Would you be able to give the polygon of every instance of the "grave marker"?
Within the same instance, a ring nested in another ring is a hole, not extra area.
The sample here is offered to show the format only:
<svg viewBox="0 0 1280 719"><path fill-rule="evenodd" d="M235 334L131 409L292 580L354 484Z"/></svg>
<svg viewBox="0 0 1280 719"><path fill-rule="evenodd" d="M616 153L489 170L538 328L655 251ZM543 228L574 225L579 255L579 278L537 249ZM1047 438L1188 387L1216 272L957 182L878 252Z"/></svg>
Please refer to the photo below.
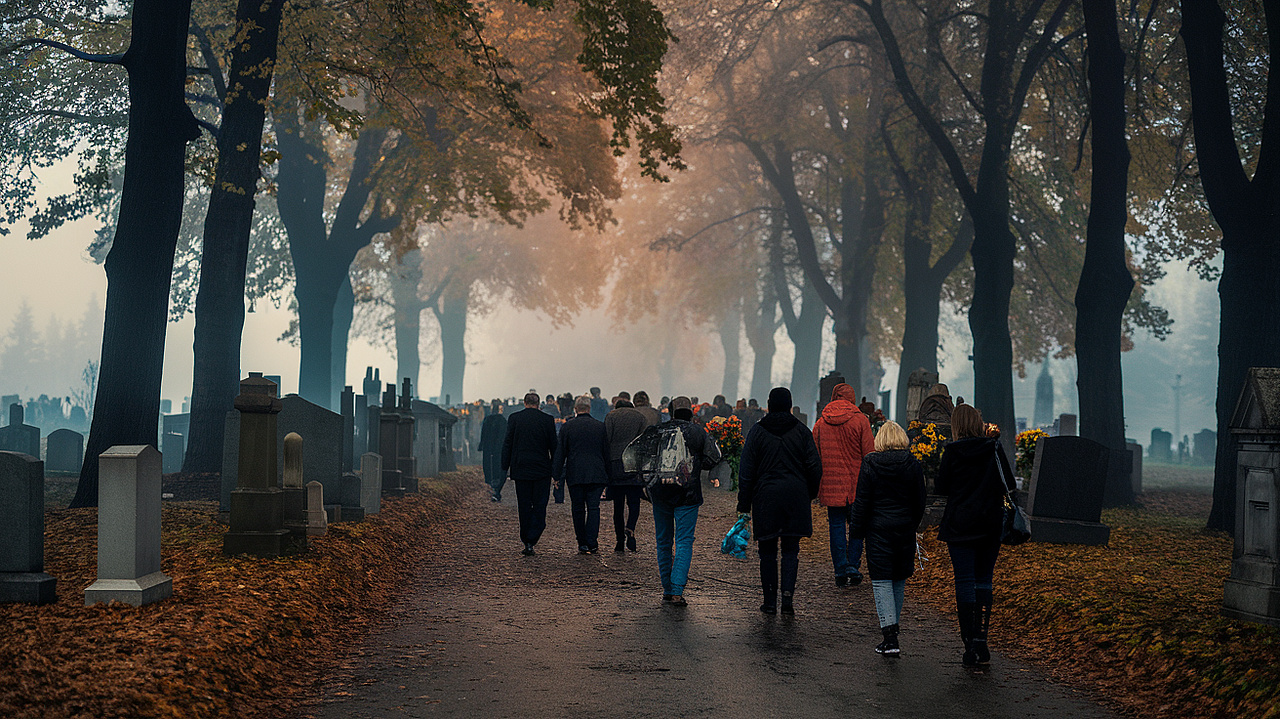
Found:
<svg viewBox="0 0 1280 719"><path fill-rule="evenodd" d="M360 474L361 484L360 503L366 515L377 514L380 510L382 480L381 475L382 457L375 453L369 452L362 455L360 464L361 468Z"/></svg>
<svg viewBox="0 0 1280 719"><path fill-rule="evenodd" d="M149 445L123 445L111 447L99 457L98 558L98 579L85 590L85 605L118 601L137 607L165 599L172 595L172 580L161 572L161 454Z"/></svg>
<svg viewBox="0 0 1280 719"><path fill-rule="evenodd" d="M277 416L283 405L277 394L277 386L256 371L240 382L240 393L233 404L240 414L237 471L237 486L230 497L230 530L224 536L223 552L227 555L250 554L265 557L278 557L295 551L296 546L288 540L289 531L283 527L283 499L278 482Z"/></svg>
<svg viewBox="0 0 1280 719"><path fill-rule="evenodd" d="M40 448L40 431L37 427L24 424L25 411L22 405L18 403L9 404L9 424L0 429L0 450L27 454L38 459L41 455Z"/></svg>
<svg viewBox="0 0 1280 719"><path fill-rule="evenodd" d="M1233 553L1230 575L1224 586L1223 613L1229 617L1280 627L1280 482L1280 368L1251 368L1231 421L1231 436L1237 442L1236 461L1237 468L1236 511Z"/></svg>
<svg viewBox="0 0 1280 719"><path fill-rule="evenodd" d="M63 428L51 432L47 438L45 470L49 472L79 473L82 465L84 450L84 437L79 433L69 429Z"/></svg>
<svg viewBox="0 0 1280 719"><path fill-rule="evenodd" d="M56 579L43 572L44 522L44 463L33 455L0 450L0 602L16 602L44 604L56 601Z"/></svg>
<svg viewBox="0 0 1280 719"><path fill-rule="evenodd" d="M1107 478L1107 469L1111 453L1106 447L1089 439L1078 437L1048 437L1040 439L1037 445L1027 506L1033 541L1069 544L1102 545L1109 541L1110 528L1099 522Z"/></svg>

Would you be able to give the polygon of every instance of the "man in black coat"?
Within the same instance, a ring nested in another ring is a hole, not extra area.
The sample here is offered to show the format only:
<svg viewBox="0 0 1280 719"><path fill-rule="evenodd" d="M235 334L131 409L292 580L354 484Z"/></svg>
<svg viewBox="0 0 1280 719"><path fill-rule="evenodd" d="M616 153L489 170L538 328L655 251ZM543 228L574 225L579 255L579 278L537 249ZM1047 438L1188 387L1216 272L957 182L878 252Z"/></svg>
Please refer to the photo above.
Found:
<svg viewBox="0 0 1280 719"><path fill-rule="evenodd" d="M600 499L608 478L609 447L604 423L591 416L592 399L584 396L575 401L576 416L564 423L560 430L554 462L554 475L557 486L567 485L570 498L573 522L579 554L598 553Z"/></svg>
<svg viewBox="0 0 1280 719"><path fill-rule="evenodd" d="M501 492L506 480L506 475L501 466L501 456L507 430L507 420L502 414L502 403L495 399L491 404L490 411L481 424L480 447L482 454L482 463L485 479L491 490L491 499L495 502L501 501Z"/></svg>
<svg viewBox="0 0 1280 719"><path fill-rule="evenodd" d="M556 445L555 419L539 410L540 397L532 392L524 396L524 409L509 417L502 453L502 471L509 471L511 479L516 483L521 539L524 544L523 555L530 556L535 553L534 548L546 526L546 511L552 480L552 463Z"/></svg>

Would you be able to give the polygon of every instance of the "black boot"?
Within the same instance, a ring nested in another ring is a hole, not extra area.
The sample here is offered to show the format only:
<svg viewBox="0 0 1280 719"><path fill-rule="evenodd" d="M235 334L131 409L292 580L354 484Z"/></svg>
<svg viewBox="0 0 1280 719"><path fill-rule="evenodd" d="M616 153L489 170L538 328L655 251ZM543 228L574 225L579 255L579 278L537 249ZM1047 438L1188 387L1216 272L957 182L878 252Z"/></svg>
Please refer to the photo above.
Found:
<svg viewBox="0 0 1280 719"><path fill-rule="evenodd" d="M772 615L777 613L777 603L778 585L776 557L767 557L762 555L760 560L761 576L761 583L763 594L763 602L760 608L761 612Z"/></svg>
<svg viewBox="0 0 1280 719"><path fill-rule="evenodd" d="M899 624L894 624L882 628L883 640L875 649L877 653L885 655L896 655L900 654L900 650L898 640Z"/></svg>
<svg viewBox="0 0 1280 719"><path fill-rule="evenodd" d="M992 590L978 590L977 595L978 600L974 607L973 620L973 638L972 645L977 665L983 665L990 664L990 653L988 645L988 636L992 602Z"/></svg>
<svg viewBox="0 0 1280 719"><path fill-rule="evenodd" d="M794 615L793 597L797 581L798 567L798 554L783 552L781 562L782 613L788 615Z"/></svg>
<svg viewBox="0 0 1280 719"><path fill-rule="evenodd" d="M637 541L635 537L634 530L630 529L625 529L625 538L626 548L630 551L634 552L638 551Z"/></svg>
<svg viewBox="0 0 1280 719"><path fill-rule="evenodd" d="M963 602L958 604L958 616L964 648L962 659L962 664L967 667L977 666L977 658L973 648L974 638L974 624L976 603Z"/></svg>

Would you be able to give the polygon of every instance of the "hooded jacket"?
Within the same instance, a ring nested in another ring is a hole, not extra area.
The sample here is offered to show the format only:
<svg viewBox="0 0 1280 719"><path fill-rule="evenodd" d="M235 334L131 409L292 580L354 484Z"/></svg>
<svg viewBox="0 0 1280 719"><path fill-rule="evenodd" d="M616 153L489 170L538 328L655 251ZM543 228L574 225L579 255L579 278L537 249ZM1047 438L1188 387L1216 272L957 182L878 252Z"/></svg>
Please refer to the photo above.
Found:
<svg viewBox="0 0 1280 719"><path fill-rule="evenodd" d="M851 385L841 383L834 388L831 402L827 404L813 429L813 436L821 455L823 473L818 493L819 502L825 507L844 507L854 504L859 471L864 457L874 451L874 437L867 416L854 404L855 394Z"/></svg>
<svg viewBox="0 0 1280 719"><path fill-rule="evenodd" d="M752 512L757 541L781 536L807 537L812 535L811 499L816 496L823 469L821 458L809 429L788 412L770 412L748 434L743 450L740 467L738 512Z"/></svg>
<svg viewBox="0 0 1280 719"><path fill-rule="evenodd" d="M1013 474L1004 451L998 440L983 437L954 440L947 445L943 453L936 482L937 493L948 497L938 535L939 540L958 543L989 542L998 543L1001 535L1004 514L1003 501L1006 489L1012 489Z"/></svg>
<svg viewBox="0 0 1280 719"><path fill-rule="evenodd" d="M865 539L865 550L871 580L902 580L910 577L914 571L916 550L916 531L924 513L926 494L922 464L906 449L870 453L863 459L858 480L857 496L852 511L850 532L852 536Z"/></svg>

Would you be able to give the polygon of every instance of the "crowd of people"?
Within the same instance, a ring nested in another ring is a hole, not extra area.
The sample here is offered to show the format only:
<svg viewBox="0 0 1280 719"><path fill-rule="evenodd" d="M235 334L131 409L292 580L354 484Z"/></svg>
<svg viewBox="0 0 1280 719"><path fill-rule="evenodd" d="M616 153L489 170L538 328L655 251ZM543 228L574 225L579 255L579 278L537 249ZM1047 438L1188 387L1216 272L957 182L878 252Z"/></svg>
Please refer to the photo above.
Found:
<svg viewBox="0 0 1280 719"><path fill-rule="evenodd" d="M703 405L694 397L663 397L655 407L645 392L623 393L606 402L597 387L580 396L525 394L522 409L506 416L496 399L480 430L485 477L494 501L500 501L508 476L515 484L523 555L532 556L546 526L546 509L551 497L568 493L578 553L597 554L601 501L614 502L615 553L639 551L635 530L642 498L651 502L663 603L683 608L699 508L703 504L702 475L722 461L721 450L703 427L713 416L739 416L746 437L740 458L737 509L752 522L758 550L763 614L794 615L800 540L813 535L811 503L816 499L826 510L835 587L855 587L863 583L863 556L883 637L874 651L889 656L900 654L899 634L906 584L917 565L917 531L927 506L924 469L910 450L909 434L898 424L856 403L853 387L839 383L811 429L786 387L773 388L763 409L753 400L730 407L722 395ZM1013 485L1013 472L999 441L990 437L979 410L961 403L951 413L952 440L945 447L935 483L937 493L948 497L937 536L948 545L952 567L965 666L989 663L988 637L1006 493Z"/></svg>

